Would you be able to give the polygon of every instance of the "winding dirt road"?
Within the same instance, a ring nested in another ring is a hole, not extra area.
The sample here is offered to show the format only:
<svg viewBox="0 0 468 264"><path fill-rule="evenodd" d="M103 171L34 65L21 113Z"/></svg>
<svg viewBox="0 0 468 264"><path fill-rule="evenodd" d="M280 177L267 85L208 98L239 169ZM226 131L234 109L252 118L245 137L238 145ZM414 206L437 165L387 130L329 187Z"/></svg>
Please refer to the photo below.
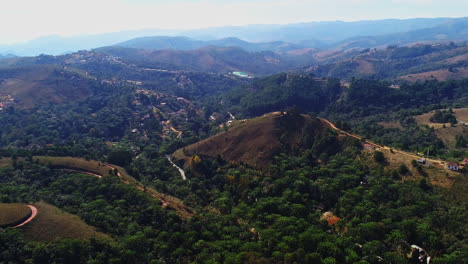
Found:
<svg viewBox="0 0 468 264"><path fill-rule="evenodd" d="M31 205L27 205L31 210L31 215L27 220L20 224L13 227L11 228L18 228L23 226L30 222L37 216L38 212L37 208Z"/></svg>
<svg viewBox="0 0 468 264"><path fill-rule="evenodd" d="M385 146L381 145L369 140L365 140L365 143L369 144L377 148L379 148L394 151L392 152L397 153L408 156L417 160L417 159L421 159L422 157L403 151L394 149L387 146ZM327 124L330 128L337 131L342 134L355 138L362 141L362 137L359 136L345 131L338 128L332 123L329 121L325 119L321 118L318 118ZM445 164L447 162L443 160L433 159L427 158L426 160L430 162L437 163Z"/></svg>

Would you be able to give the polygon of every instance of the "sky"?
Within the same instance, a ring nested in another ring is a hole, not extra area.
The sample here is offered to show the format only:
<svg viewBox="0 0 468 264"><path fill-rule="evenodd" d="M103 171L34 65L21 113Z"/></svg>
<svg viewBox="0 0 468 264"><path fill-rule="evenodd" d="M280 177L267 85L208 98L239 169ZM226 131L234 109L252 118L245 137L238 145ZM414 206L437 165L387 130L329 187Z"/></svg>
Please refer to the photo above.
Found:
<svg viewBox="0 0 468 264"><path fill-rule="evenodd" d="M468 16L468 0L0 0L0 44L9 44L27 41L38 37L53 35L71 36L142 29L189 29L235 25L260 24L284 24L302 22L343 20L344 21L371 20L391 18L442 17L463 17Z"/></svg>

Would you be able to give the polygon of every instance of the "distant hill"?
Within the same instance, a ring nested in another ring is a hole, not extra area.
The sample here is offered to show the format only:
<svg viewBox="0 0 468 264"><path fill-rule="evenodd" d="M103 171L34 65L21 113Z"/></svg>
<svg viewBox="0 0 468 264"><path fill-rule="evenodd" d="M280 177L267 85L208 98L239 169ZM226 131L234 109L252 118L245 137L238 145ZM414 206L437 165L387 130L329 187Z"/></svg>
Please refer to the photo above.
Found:
<svg viewBox="0 0 468 264"><path fill-rule="evenodd" d="M319 65L314 65L307 69L307 71L319 76L330 76L349 79L353 77L378 79L385 78L395 78L422 73L437 71L452 71L464 72L464 68L468 66L468 45L463 43L457 44L450 43L444 44L419 44L399 47L395 45L384 49L373 49L357 50L350 52L339 52L324 54L320 57L321 53L315 54L317 60L320 61ZM440 80L444 80L448 78L463 78L465 74L449 74L447 75L440 75Z"/></svg>
<svg viewBox="0 0 468 264"><path fill-rule="evenodd" d="M403 45L418 42L464 41L468 39L468 18L460 18L462 19L448 20L438 25L421 29L382 35L370 36L361 36L349 38L335 44L335 46L342 49L359 48L363 48L384 47L389 44L396 45Z"/></svg>
<svg viewBox="0 0 468 264"><path fill-rule="evenodd" d="M237 163L246 163L253 166L264 167L273 162L273 157L281 153L296 153L314 147L314 150L326 152L336 150L339 146L337 138L329 138L329 145L321 145L321 141L326 137L326 132L328 128L326 123L314 117L290 113L275 112L257 118L239 121L237 121L225 131L211 137L202 141L176 151L173 155L176 159L184 160L187 166L195 166L198 161L193 159L193 155L212 157L214 158L219 156L227 161Z"/></svg>
<svg viewBox="0 0 468 264"><path fill-rule="evenodd" d="M230 37L235 37L243 39L247 41L259 42L282 41L297 43L307 47L312 44L316 47L324 48L328 46L353 37L362 36L374 36L392 34L406 32L421 29L435 27L450 21L456 21L456 18L417 18L415 19L402 19L368 20L351 22L337 21L309 22L284 25L259 25L237 26L203 29L186 31L183 35L199 39L204 39L209 38L214 39Z"/></svg>
<svg viewBox="0 0 468 264"><path fill-rule="evenodd" d="M0 97L10 96L14 101L15 107L26 108L30 108L39 104L60 103L67 102L71 100L78 101L84 99L92 93L93 85L95 84L93 80L76 71L66 70L62 67L49 65L32 65L28 66L18 66L14 67L0 68Z"/></svg>
<svg viewBox="0 0 468 264"><path fill-rule="evenodd" d="M251 84L232 89L216 100L224 103L219 107L226 107L233 112L248 117L256 116L275 111L284 110L289 107L294 106L298 107L301 111L319 113L338 99L342 91L342 88L339 81L335 79L318 78L310 74L281 73L256 80Z"/></svg>
<svg viewBox="0 0 468 264"><path fill-rule="evenodd" d="M100 47L113 45L136 38L151 36L183 36L208 42L227 38L227 42L232 42L231 38L237 38L250 42L267 43L259 46L260 50L276 50L280 45L280 50L284 50L280 42L293 43L302 47L310 48L331 49L347 43L354 43L361 42L360 46L368 46L372 42L390 44L398 41L395 37L407 38L405 32L410 32L409 41L416 42L430 34L423 31L412 37L415 31L426 29L430 32L434 28L438 28L440 34L446 34L445 40L452 40L459 39L464 36L462 23L466 23L466 18L419 18L401 20L397 19L375 20L350 22L332 21L301 23L282 25L257 25L235 26L190 30L171 30L149 29L70 37L52 36L41 37L27 42L10 45L0 45L0 50L10 50L19 56L35 56L41 54L59 55L85 49L92 49ZM455 30L455 26L446 26L451 24L455 25L460 22L460 34ZM223 46L223 41L215 41L214 45ZM253 51L258 51L257 47L251 47ZM245 45L243 48L249 50ZM378 39L373 40L374 36ZM287 46L286 50L291 49ZM238 43L237 46L243 43Z"/></svg>
<svg viewBox="0 0 468 264"><path fill-rule="evenodd" d="M156 50L190 50L203 48L211 46L224 47L237 47L250 52L265 51L285 52L303 48L302 46L295 44L279 41L264 43L255 43L244 41L240 39L232 37L223 39L206 41L193 39L186 37L155 36L153 37L145 37L133 39L128 41L116 44L115 46L130 48Z"/></svg>
<svg viewBox="0 0 468 264"><path fill-rule="evenodd" d="M15 54L11 53L0 53L0 59L4 59L13 58L17 57Z"/></svg>
<svg viewBox="0 0 468 264"><path fill-rule="evenodd" d="M305 56L303 57L293 55L283 56L271 51L249 52L237 47L219 47L212 46L193 50L152 50L136 49L117 47L107 47L96 49L96 52L120 57L124 62L134 64L140 67L155 68L161 68L204 72L225 73L236 71L246 72L255 75L266 75L302 67L313 62L313 58Z"/></svg>

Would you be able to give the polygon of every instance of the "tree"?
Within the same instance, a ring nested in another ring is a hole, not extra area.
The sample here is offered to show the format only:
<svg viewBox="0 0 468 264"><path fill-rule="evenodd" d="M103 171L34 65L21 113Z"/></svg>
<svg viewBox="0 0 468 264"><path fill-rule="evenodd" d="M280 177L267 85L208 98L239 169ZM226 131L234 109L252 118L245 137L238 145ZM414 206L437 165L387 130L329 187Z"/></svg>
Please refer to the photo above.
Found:
<svg viewBox="0 0 468 264"><path fill-rule="evenodd" d="M123 149L118 149L110 152L108 156L108 162L112 164L114 164L125 167L126 166L130 164L132 160L132 154L130 151Z"/></svg>
<svg viewBox="0 0 468 264"><path fill-rule="evenodd" d="M374 161L378 162L379 163L383 163L385 161L385 157L383 153L379 151L375 151L374 154Z"/></svg>
<svg viewBox="0 0 468 264"><path fill-rule="evenodd" d="M456 136L456 140L455 147L458 148L465 148L467 145L467 143L465 139L461 134L460 136Z"/></svg>
<svg viewBox="0 0 468 264"><path fill-rule="evenodd" d="M408 173L409 171L409 170L405 164L401 164L398 169L398 173L401 175L404 175Z"/></svg>

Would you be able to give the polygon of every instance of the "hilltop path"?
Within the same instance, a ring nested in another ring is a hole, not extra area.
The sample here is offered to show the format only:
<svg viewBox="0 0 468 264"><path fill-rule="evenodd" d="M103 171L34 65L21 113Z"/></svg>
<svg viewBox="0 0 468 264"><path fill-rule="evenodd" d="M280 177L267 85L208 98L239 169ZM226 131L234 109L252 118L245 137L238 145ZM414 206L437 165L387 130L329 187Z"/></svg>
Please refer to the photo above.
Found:
<svg viewBox="0 0 468 264"><path fill-rule="evenodd" d="M36 207L31 205L27 205L31 210L31 216L26 220L24 222L13 227L11 228L18 228L23 226L32 221L37 215L38 211Z"/></svg>
<svg viewBox="0 0 468 264"><path fill-rule="evenodd" d="M394 149L387 146L384 146L376 143L372 141L365 139L365 143L369 144L377 148L385 149L390 150L396 153L408 156L415 159L420 159L421 157L408 152L403 151ZM326 123L329 127L338 132L357 139L362 141L362 137L345 131L336 127L334 124L327 120L322 118L318 118L321 120ZM426 160L430 162L437 163L445 164L447 162L446 161L438 159L433 159L427 158Z"/></svg>
<svg viewBox="0 0 468 264"><path fill-rule="evenodd" d="M173 196L167 194L161 193L150 187L145 185L132 177L125 170L125 169L115 165L97 161L87 160L81 158L65 157L35 156L33 158L41 163L59 167L63 169L63 168L69 171L77 172L101 178L109 172L114 175L123 183L131 186L138 190L143 192L158 200L162 203L162 207L169 207L175 210L182 218L189 218L194 215L193 210L187 206L179 199Z"/></svg>

